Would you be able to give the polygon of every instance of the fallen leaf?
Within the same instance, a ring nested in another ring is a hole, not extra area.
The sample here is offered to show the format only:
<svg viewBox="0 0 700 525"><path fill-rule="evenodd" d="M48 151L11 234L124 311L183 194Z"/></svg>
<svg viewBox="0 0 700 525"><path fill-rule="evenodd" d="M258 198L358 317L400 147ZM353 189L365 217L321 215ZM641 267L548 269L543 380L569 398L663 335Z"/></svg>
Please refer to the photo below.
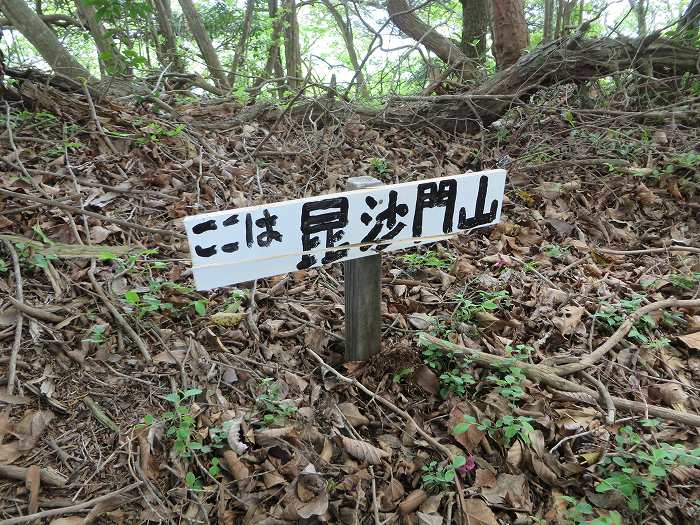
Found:
<svg viewBox="0 0 700 525"><path fill-rule="evenodd" d="M562 316L554 317L552 320L552 324L564 335L569 335L575 333L586 310L586 308L570 305L562 308Z"/></svg>
<svg viewBox="0 0 700 525"><path fill-rule="evenodd" d="M527 481L524 475L514 475L501 473L497 478L494 487L482 488L482 496L491 504L510 506L523 511L532 511L532 503L530 499L530 494Z"/></svg>
<svg viewBox="0 0 700 525"><path fill-rule="evenodd" d="M376 465L381 464L382 459L390 456L391 455L387 452L364 441L356 440L342 436L341 439L346 452L353 457L361 461L364 461L372 465Z"/></svg>
<svg viewBox="0 0 700 525"><path fill-rule="evenodd" d="M84 518L79 516L70 516L68 517L64 517L55 519L50 522L49 525L84 525Z"/></svg>
<svg viewBox="0 0 700 525"><path fill-rule="evenodd" d="M348 421L353 427L357 427L369 424L369 419L365 416L361 414L359 410L354 403L349 402L345 402L338 405L338 407L342 413Z"/></svg>
<svg viewBox="0 0 700 525"><path fill-rule="evenodd" d="M412 492L403 500L399 506L399 514L406 515L411 513L418 509L423 502L427 499L427 493L421 489L417 489Z"/></svg>
<svg viewBox="0 0 700 525"><path fill-rule="evenodd" d="M440 515L436 514L429 514L422 512L417 512L416 516L417 516L419 525L442 525L444 519Z"/></svg>
<svg viewBox="0 0 700 525"><path fill-rule="evenodd" d="M245 318L246 314L245 312L216 312L210 316L210 320L215 324L220 326L229 327L236 326Z"/></svg>
<svg viewBox="0 0 700 525"><path fill-rule="evenodd" d="M480 499L474 498L464 500L464 507L463 511L466 516L466 521L471 525L498 525L498 522L495 516L488 506Z"/></svg>
<svg viewBox="0 0 700 525"><path fill-rule="evenodd" d="M415 369L413 376L413 381L424 390L432 395L437 396L439 389L439 379L433 370L426 365L421 365Z"/></svg>
<svg viewBox="0 0 700 525"><path fill-rule="evenodd" d="M700 330L699 332L691 333L683 336L679 336L678 339L682 341L685 345L692 349L700 350Z"/></svg>

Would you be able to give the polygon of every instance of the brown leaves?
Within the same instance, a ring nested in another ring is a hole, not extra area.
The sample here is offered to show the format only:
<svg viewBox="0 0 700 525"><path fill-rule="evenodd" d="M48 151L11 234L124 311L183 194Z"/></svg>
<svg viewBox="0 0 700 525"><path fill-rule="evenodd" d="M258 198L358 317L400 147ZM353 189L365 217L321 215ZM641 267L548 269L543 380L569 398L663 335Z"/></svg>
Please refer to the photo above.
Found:
<svg viewBox="0 0 700 525"><path fill-rule="evenodd" d="M367 462L372 465L377 465L381 464L383 458L390 457L389 453L366 442L341 436L341 441L346 452L351 456L361 461Z"/></svg>
<svg viewBox="0 0 700 525"><path fill-rule="evenodd" d="M562 335L569 335L575 333L581 324L581 321L586 309L582 307L569 305L562 308L562 315L552 319L552 324L560 331Z"/></svg>
<svg viewBox="0 0 700 525"><path fill-rule="evenodd" d="M0 465L10 465L19 458L32 450L40 438L46 428L53 417L53 413L46 411L30 411L25 414L23 419L15 426L8 422L7 433L14 435L17 439L8 443L0 445Z"/></svg>
<svg viewBox="0 0 700 525"><path fill-rule="evenodd" d="M498 522L495 516L488 506L481 499L474 498L465 500L463 511L467 518L467 522L473 525L498 525Z"/></svg>
<svg viewBox="0 0 700 525"><path fill-rule="evenodd" d="M288 502L285 511L285 516L291 519L296 519L300 518L307 519L313 516L321 516L327 511L329 502L326 484L322 476L317 473L313 465L309 463L289 487L286 491L288 498Z"/></svg>

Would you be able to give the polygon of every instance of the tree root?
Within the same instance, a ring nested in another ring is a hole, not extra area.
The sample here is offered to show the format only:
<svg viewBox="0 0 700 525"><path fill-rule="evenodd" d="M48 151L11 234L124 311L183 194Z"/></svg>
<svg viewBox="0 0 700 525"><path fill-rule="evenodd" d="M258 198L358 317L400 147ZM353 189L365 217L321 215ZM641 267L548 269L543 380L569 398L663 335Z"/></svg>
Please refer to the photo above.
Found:
<svg viewBox="0 0 700 525"><path fill-rule="evenodd" d="M521 368L523 372L530 380L553 387L559 390L584 393L589 395L605 407L605 400L597 390L590 389L559 376L561 367L555 367L519 362L514 364ZM696 427L700 426L700 415L687 412L680 412L675 410L617 397L611 395L612 402L616 409L622 409L637 413L647 414L667 420L682 423ZM419 337L419 342L467 355L472 361L482 365L494 368L513 364L510 359L482 352L439 339L429 334L421 333Z"/></svg>

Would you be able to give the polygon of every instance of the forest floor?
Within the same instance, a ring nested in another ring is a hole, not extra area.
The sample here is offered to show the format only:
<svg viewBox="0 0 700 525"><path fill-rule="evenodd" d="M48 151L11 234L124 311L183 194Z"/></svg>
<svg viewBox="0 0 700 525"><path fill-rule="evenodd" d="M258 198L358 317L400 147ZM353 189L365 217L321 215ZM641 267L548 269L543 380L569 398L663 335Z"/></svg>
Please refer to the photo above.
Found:
<svg viewBox="0 0 700 525"><path fill-rule="evenodd" d="M256 122L210 132L206 127L239 111L232 102L178 101L178 120L156 113L155 106L95 99L96 113L85 96L25 83L22 102L10 102L0 135L0 230L6 243L0 251L0 520L25 524L37 510L54 524L162 522L186 523L451 523L697 523L700 519L700 485L698 424L700 380L700 149L700 127L670 119L648 122L628 114L647 109L633 98L611 96L608 110L582 110L567 88L541 93L532 107L517 108L478 136L453 135L433 130L373 129L353 120L317 126L281 121L272 129ZM422 249L383 255L383 351L367 363L343 363L343 275L339 264L205 293L194 291L182 218L197 213L340 191L349 176L372 175L390 184L497 167L509 169L501 224ZM601 394L566 392L538 380L522 363L552 364L557 356L580 362L617 332L615 345L587 369L567 379ZM490 367L467 353L417 339L421 333L506 359ZM13 392L8 392L11 348L19 348ZM643 93L653 106L673 104L673 95ZM612 406L610 395L638 402L634 411ZM633 311L668 298L682 300L651 307L624 325ZM344 378L352 378L385 400L380 401ZM18 256L19 277L13 269L12 250Z"/></svg>

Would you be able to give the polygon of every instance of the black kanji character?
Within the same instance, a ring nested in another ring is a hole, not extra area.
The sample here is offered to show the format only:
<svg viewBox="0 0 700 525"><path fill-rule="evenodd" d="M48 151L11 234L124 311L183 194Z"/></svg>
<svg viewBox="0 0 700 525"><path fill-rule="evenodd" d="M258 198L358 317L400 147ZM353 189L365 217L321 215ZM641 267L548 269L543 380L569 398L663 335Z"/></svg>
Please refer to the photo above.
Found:
<svg viewBox="0 0 700 525"><path fill-rule="evenodd" d="M303 251L309 251L319 246L321 242L316 233L326 232L326 248L335 247L335 243L342 239L344 235L343 228L347 227L348 209L348 201L345 196L311 202L307 202L302 206L301 221L302 243ZM347 255L347 250L335 250L326 252L321 263L326 264L342 258ZM304 254L301 260L297 265L297 269L306 269L316 264L317 260L314 255ZM335 210L327 213L312 214L322 210Z"/></svg>
<svg viewBox="0 0 700 525"><path fill-rule="evenodd" d="M423 211L427 208L444 207L445 210L442 229L444 234L451 233L457 189L457 182L453 179L449 179L438 182L431 182L419 184L417 188L417 194L414 218L412 231L414 237L420 237L422 233Z"/></svg>
<svg viewBox="0 0 700 525"><path fill-rule="evenodd" d="M383 240L393 239L402 231L406 224L402 222L398 222L397 216L403 217L408 214L408 206L405 204L397 204L397 199L398 193L392 189L389 193L389 201L386 209L378 214L375 219L375 224L361 242L364 243L375 241L384 227L384 222L386 222L386 227L391 230L379 239ZM378 203L373 197L369 196L365 198L365 200L370 209L374 209ZM366 212L361 215L361 220L365 225L369 225L372 220L371 216ZM381 251L391 244L390 243L376 245L376 251ZM361 246L360 251L366 251L372 246Z"/></svg>
<svg viewBox="0 0 700 525"><path fill-rule="evenodd" d="M480 179L475 211L472 217L467 218L464 206L459 210L458 229L469 229L492 222L495 218L497 213L499 203L497 199L492 200L489 212L484 212L486 198L488 187L488 177L483 175Z"/></svg>

